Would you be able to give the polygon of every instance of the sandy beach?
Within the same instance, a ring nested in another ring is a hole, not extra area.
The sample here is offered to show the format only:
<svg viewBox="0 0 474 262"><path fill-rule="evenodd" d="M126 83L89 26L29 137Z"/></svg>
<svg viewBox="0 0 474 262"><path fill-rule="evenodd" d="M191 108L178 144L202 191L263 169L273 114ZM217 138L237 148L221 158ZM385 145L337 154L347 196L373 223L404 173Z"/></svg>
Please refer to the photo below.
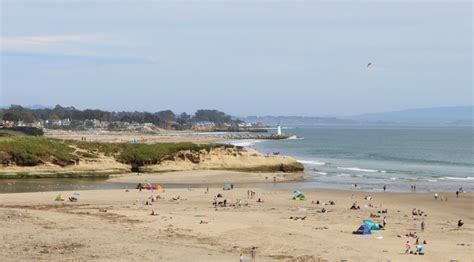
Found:
<svg viewBox="0 0 474 262"><path fill-rule="evenodd" d="M58 193L62 193L66 199L75 192L53 192L0 194L0 261L35 260L95 260L99 261L126 260L155 261L238 261L240 253L244 255L245 261L250 261L250 249L257 246L257 261L472 261L474 252L474 210L472 193L464 193L457 199L453 193L440 193L440 197L448 196L448 201L435 200L432 194L418 193L370 193L372 200L363 199L369 193L349 191L317 190L305 190L306 200L302 201L292 200L292 190L276 190L240 188L237 183L232 191L219 188L199 189L129 190L105 190L81 191L78 202L54 201ZM384 209L388 209L388 213L372 220L380 224L384 215L387 221L386 230L375 231L370 235L354 235L350 233L361 225L363 219ZM414 246L415 238L397 237L415 231L421 241L426 240L424 256L404 254L404 245L407 240ZM219 193L223 197L216 200L220 202L226 200L228 207L213 207L213 200ZM412 216L411 212L413 208L421 209L427 216ZM360 206L361 210L349 210L354 201ZM249 189L257 194L252 200L248 198ZM457 222L460 218L466 223L458 230ZM419 224L425 220L425 230L421 233ZM241 206L229 207L240 199ZM333 200L336 205L322 205ZM152 196L160 198L152 202ZM328 213L320 213L323 207ZM150 215L153 209L158 215ZM319 199L320 205L312 203ZM264 203L256 202L260 197Z"/></svg>
<svg viewBox="0 0 474 262"><path fill-rule="evenodd" d="M222 136L200 134L188 132L171 132L164 130L160 133L154 134L142 132L131 132L120 131L122 132L104 131L91 132L83 131L76 131L48 130L44 133L46 137L61 139L80 140L84 137L91 142L125 143L129 143L132 138L136 138L138 143L176 143L180 142L207 143L217 142L224 140Z"/></svg>

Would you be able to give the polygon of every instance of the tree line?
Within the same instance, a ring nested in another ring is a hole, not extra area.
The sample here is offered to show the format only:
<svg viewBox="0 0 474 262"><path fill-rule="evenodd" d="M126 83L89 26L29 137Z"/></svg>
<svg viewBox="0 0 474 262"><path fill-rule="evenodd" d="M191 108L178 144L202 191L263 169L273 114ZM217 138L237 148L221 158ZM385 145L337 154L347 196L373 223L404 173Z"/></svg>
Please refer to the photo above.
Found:
<svg viewBox="0 0 474 262"><path fill-rule="evenodd" d="M235 119L223 112L216 110L201 109L196 111L194 115L190 115L184 112L180 114L175 114L172 110L167 110L156 112L140 112L136 111L132 112L122 111L118 112L114 112L92 109L79 110L74 107L65 107L58 105L53 108L30 109L19 105L12 105L8 108L0 110L0 118L4 120L17 122L22 121L25 123L33 123L39 121L51 120L49 121L68 119L73 122L83 122L87 120L95 120L111 122L146 123L151 123L161 128L176 129L184 129L189 128L192 124L205 121L214 123L218 126L225 124L235 125L243 121Z"/></svg>

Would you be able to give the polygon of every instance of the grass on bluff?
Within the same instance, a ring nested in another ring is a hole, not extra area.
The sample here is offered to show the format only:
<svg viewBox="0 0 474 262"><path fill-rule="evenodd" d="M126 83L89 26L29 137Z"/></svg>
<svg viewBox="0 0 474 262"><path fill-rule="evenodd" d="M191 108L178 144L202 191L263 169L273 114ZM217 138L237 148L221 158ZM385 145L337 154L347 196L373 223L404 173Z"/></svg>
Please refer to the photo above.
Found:
<svg viewBox="0 0 474 262"><path fill-rule="evenodd" d="M8 137L19 136L24 135L24 133L17 131L10 130L0 129L0 138L3 137Z"/></svg>
<svg viewBox="0 0 474 262"><path fill-rule="evenodd" d="M188 150L195 151L204 150L208 151L212 148L220 145L207 144L199 145L193 143L185 142L181 143L169 143L147 144L123 144L123 150L117 155L116 160L125 163L135 163L140 165L147 164L154 164L158 163L160 159L168 155L172 155L180 151L184 150Z"/></svg>
<svg viewBox="0 0 474 262"><path fill-rule="evenodd" d="M4 152L10 155L12 159L17 165L28 166L33 166L38 164L42 160L46 160L52 157L65 162L69 162L78 159L73 153L75 150L59 140L40 137L17 135L19 136L4 137L0 137L0 152Z"/></svg>
<svg viewBox="0 0 474 262"><path fill-rule="evenodd" d="M53 158L65 162L70 163L81 158L98 158L101 154L114 157L116 161L129 164L136 164L141 165L158 163L160 159L166 156L174 154L182 150L198 151L203 149L208 151L212 148L221 146L223 145L205 144L199 145L187 142L179 143L136 144L116 143L104 143L68 140L62 140L50 138L19 135L13 135L8 137L0 137L0 162L4 162L5 153L11 156L12 161L21 166L33 166L39 164L40 160L47 161ZM83 150L84 151L76 151L76 148Z"/></svg>

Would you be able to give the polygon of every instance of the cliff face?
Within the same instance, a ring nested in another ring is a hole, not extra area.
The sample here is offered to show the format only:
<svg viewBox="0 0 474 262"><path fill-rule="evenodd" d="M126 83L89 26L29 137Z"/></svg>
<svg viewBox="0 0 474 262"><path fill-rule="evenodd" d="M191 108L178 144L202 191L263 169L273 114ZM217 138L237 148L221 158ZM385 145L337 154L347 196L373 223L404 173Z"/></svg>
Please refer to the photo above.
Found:
<svg viewBox="0 0 474 262"><path fill-rule="evenodd" d="M212 169L228 170L251 171L274 172L300 172L304 171L303 165L291 157L283 156L270 156L264 155L257 151L251 148L229 147L214 148L209 151L204 150L196 151L181 151L174 155L169 157L163 158L160 164L148 166L142 169L146 172L148 171L153 172L162 171L185 170Z"/></svg>

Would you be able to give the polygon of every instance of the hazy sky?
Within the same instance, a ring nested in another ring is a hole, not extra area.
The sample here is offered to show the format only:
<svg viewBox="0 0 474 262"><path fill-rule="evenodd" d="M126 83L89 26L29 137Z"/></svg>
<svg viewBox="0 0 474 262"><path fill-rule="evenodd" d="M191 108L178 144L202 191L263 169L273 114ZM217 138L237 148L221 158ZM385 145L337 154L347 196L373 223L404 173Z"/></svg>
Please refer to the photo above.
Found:
<svg viewBox="0 0 474 262"><path fill-rule="evenodd" d="M345 115L420 107L466 105L473 104L472 77L473 7L471 1L416 2L404 1L367 2L363 1L188 1L35 0L1 0L1 104L44 105L61 105L112 110L139 110L156 111L166 109L191 113L200 108L219 109L234 115L301 115L312 116ZM369 68L365 67L370 62L374 64Z"/></svg>

